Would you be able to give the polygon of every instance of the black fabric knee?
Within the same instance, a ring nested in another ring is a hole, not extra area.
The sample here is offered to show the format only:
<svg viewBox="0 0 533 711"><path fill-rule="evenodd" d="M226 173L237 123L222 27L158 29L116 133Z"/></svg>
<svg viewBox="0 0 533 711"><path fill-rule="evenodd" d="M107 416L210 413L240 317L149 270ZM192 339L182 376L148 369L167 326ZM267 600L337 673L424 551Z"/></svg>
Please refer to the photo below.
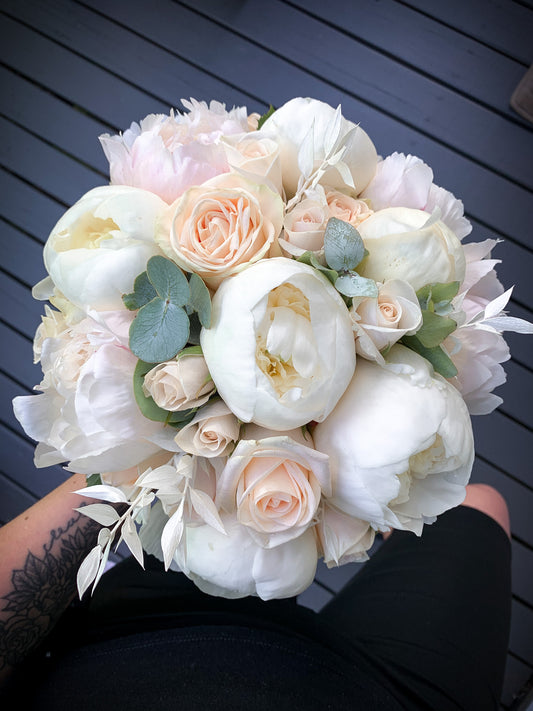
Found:
<svg viewBox="0 0 533 711"><path fill-rule="evenodd" d="M421 538L409 532L395 531L363 568L321 612L320 617L328 627L334 628L366 654L403 692L416 709L425 702L430 709L442 711L449 709L487 710L499 708L509 635L511 602L511 544L504 531L492 518L473 508L461 506L440 516L435 524L425 527Z"/></svg>

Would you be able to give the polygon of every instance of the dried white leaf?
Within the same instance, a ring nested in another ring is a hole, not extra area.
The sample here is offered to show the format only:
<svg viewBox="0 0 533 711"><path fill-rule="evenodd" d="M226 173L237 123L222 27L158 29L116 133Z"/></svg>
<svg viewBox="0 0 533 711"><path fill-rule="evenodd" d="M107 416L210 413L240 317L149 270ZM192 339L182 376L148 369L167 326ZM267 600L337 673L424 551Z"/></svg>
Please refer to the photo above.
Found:
<svg viewBox="0 0 533 711"><path fill-rule="evenodd" d="M223 534L226 534L226 532L213 500L204 492L200 490L192 489L190 491L190 496L192 505L197 514L209 525Z"/></svg>
<svg viewBox="0 0 533 711"><path fill-rule="evenodd" d="M346 163L339 161L335 166L336 170L338 171L341 176L342 180L348 185L353 188L356 188L354 183L352 174Z"/></svg>
<svg viewBox="0 0 533 711"><path fill-rule="evenodd" d="M177 475L175 466L168 465L164 465L153 470L149 469L136 480L136 485L151 489L156 489L176 481Z"/></svg>
<svg viewBox="0 0 533 711"><path fill-rule="evenodd" d="M298 153L298 158L297 160L300 171L305 178L308 178L312 174L314 166L314 119L311 126L303 140Z"/></svg>
<svg viewBox="0 0 533 711"><path fill-rule="evenodd" d="M114 508L105 504L89 504L89 505L75 509L76 510L103 525L106 526L112 525L117 522L120 518Z"/></svg>
<svg viewBox="0 0 533 711"><path fill-rule="evenodd" d="M488 304L485 309L485 319L490 319L494 317L499 316L507 304L511 296L514 287L512 287L506 291Z"/></svg>
<svg viewBox="0 0 533 711"><path fill-rule="evenodd" d="M96 485L94 486L86 487L73 492L75 493L92 498L104 500L112 503L127 502L127 497L121 490L115 487L106 485Z"/></svg>
<svg viewBox="0 0 533 711"><path fill-rule="evenodd" d="M335 148L340 134L342 118L341 105L339 104L335 112L334 118L329 124L324 136L324 147L325 155L328 156Z"/></svg>
<svg viewBox="0 0 533 711"><path fill-rule="evenodd" d="M109 529L107 528L102 528L99 533L98 538L98 544L103 547L108 543L111 537L111 533Z"/></svg>
<svg viewBox="0 0 533 711"><path fill-rule="evenodd" d="M111 546L107 545L103 552L95 579L93 585L92 589L92 593L94 593L95 588L106 569L106 566L110 551L110 547Z"/></svg>
<svg viewBox="0 0 533 711"><path fill-rule="evenodd" d="M102 554L102 548L100 545L96 545L85 558L82 562L78 570L77 577L77 586L80 599L82 598L84 594L95 578L97 574Z"/></svg>
<svg viewBox="0 0 533 711"><path fill-rule="evenodd" d="M138 533L132 518L127 516L121 529L122 538L140 565L144 567L144 560L142 544L139 537Z"/></svg>
<svg viewBox="0 0 533 711"><path fill-rule="evenodd" d="M169 519L162 532L161 539L161 545L163 553L165 569L168 570L173 558L175 552L181 540L184 531L183 512L182 504L178 509Z"/></svg>
<svg viewBox="0 0 533 711"><path fill-rule="evenodd" d="M508 331L524 334L533 334L533 324L523 319L513 317L501 316L484 320L481 325L484 326L490 326L499 332Z"/></svg>

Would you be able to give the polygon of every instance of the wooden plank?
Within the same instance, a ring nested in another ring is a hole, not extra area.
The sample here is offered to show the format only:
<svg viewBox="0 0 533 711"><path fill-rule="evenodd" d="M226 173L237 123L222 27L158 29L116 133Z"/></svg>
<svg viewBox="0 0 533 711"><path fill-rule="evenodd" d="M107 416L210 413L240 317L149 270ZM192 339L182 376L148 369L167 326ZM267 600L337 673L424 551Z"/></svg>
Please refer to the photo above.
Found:
<svg viewBox="0 0 533 711"><path fill-rule="evenodd" d="M0 270L0 297L2 305L2 316L6 321L29 339L33 339L35 331L41 320L41 315L44 315L44 307L42 303L32 298L30 289L26 286L21 284Z"/></svg>
<svg viewBox="0 0 533 711"><path fill-rule="evenodd" d="M2 244L9 248L3 250L2 261L2 268L9 272L20 282L29 287L33 286L47 275L44 265L42 255L43 249L42 244L27 234L17 229L0 218L0 232Z"/></svg>
<svg viewBox="0 0 533 711"><path fill-rule="evenodd" d="M75 74L81 70L94 85L88 88L91 96L90 111L103 118L113 111L114 117L110 122L116 126L124 127L150 113L160 111L167 112L179 99L193 97L206 100L218 98L229 103L246 104L250 97L239 89L222 82L213 75L202 71L176 54L177 43L175 34L172 52L165 51L133 33L68 0L51 0L44 8L41 3L29 0L22 5L10 0L5 0L1 8L13 18L21 20L57 42L62 47L90 59L92 63L108 74L106 84L118 85L112 74L122 77L132 87L145 93L144 99L133 106L128 100L130 92L121 86L121 93L125 100L122 108L128 107L128 115L117 113L119 97L94 83L94 72L86 61L81 68L79 59L66 69L69 76L64 76L65 70L58 73L55 79L71 91ZM6 19L6 38L8 42L8 62L11 66L13 56L17 56L17 66L34 67L35 59L22 57L9 36L12 20ZM43 40L32 37L32 56L34 38L42 56ZM54 51L54 68L57 55L66 53ZM49 83L51 77L47 66L46 76ZM41 81L42 73L37 70L37 79ZM23 72L32 76L33 69ZM180 29L179 44L183 41ZM86 90L85 85L76 90Z"/></svg>
<svg viewBox="0 0 533 711"><path fill-rule="evenodd" d="M382 154L386 155L396 150L418 155L433 167L436 183L444 186L465 201L470 214L528 247L529 243L528 228L530 193L447 148L362 102L357 100L309 73L300 69L226 30L222 30L214 23L165 0L157 0L153 13L158 14L160 8L171 8L165 16L168 21L158 27L161 34L149 37L160 45L175 48L175 33L172 28L181 26L180 52L206 71L224 76L228 83L241 86L249 94L262 92L261 102L278 105L295 96L314 96L333 105L342 104L346 116L362 125L369 133ZM138 31L147 34L152 28L145 16ZM59 21L65 22L68 15L72 24L76 21L65 11ZM122 21L132 23L133 12L127 13ZM499 200L488 200L487 195L499 195ZM59 33L61 28L52 27L50 31ZM199 36L207 41L197 42ZM69 26L74 34L77 28ZM71 39L73 46L78 39ZM506 209L512 204L513 210Z"/></svg>
<svg viewBox="0 0 533 711"><path fill-rule="evenodd" d="M533 666L533 635L530 633L533 628L533 609L513 599L511 617L511 629L509 650L526 663Z"/></svg>
<svg viewBox="0 0 533 711"><path fill-rule="evenodd" d="M502 694L502 702L506 707L510 707L517 699L520 693L520 689L526 684L532 675L532 671L530 667L512 655L508 655L505 672L503 693ZM518 711L514 706L514 711Z"/></svg>
<svg viewBox="0 0 533 711"><path fill-rule="evenodd" d="M458 94L455 88L445 87L430 77L391 59L391 48L384 54L351 37L275 0L266 4L260 0L249 0L237 14L230 5L209 0L184 0L184 4L220 22L228 29L253 40L263 47L289 60L387 113L434 139L531 189L533 185L533 170L523 151L533 153L533 133L527 128L511 122L505 117L488 110L467 96ZM117 2L111 5L103 0L95 0L99 10L112 8L113 17L119 17ZM358 37L367 40L358 22ZM505 132L505 141L493 140ZM333 19L328 8L327 20ZM320 35L320 44L313 40Z"/></svg>
<svg viewBox="0 0 533 711"><path fill-rule="evenodd" d="M313 582L303 593L298 596L298 602L303 606L311 609L318 613L326 603L332 598L332 594L316 582Z"/></svg>
<svg viewBox="0 0 533 711"><path fill-rule="evenodd" d="M37 499L25 490L11 479L0 472L0 490L2 494L0 497L0 526L11 520L33 504Z"/></svg>
<svg viewBox="0 0 533 711"><path fill-rule="evenodd" d="M505 370L507 375L507 382L500 388L494 392L502 397L504 401L499 410L509 415L518 420L533 431L533 372L518 364L511 360L503 364Z"/></svg>
<svg viewBox="0 0 533 711"><path fill-rule="evenodd" d="M471 483L478 483L489 484L498 490L505 498L509 508L512 534L531 548L533 548L533 532L531 524L531 511L533 511L533 489L499 471L493 466L477 457L474 466L471 479Z"/></svg>
<svg viewBox="0 0 533 711"><path fill-rule="evenodd" d="M9 375L13 380L30 388L41 381L42 377L42 372L38 365L33 364L33 358L32 341L28 338L21 335L5 324L4 322L0 321L0 343L9 343L9 348L2 348L0 352L0 370Z"/></svg>
<svg viewBox="0 0 533 711"><path fill-rule="evenodd" d="M44 244L51 230L64 212L68 205L41 192L11 173L0 168L0 215L6 220L30 234ZM18 146L17 150L22 150L22 146Z"/></svg>
<svg viewBox="0 0 533 711"><path fill-rule="evenodd" d="M533 607L533 549L526 546L515 540L512 540L512 581L513 593Z"/></svg>
<svg viewBox="0 0 533 711"><path fill-rule="evenodd" d="M505 332L504 337L510 348L513 359L522 364L528 366L531 370L531 361L533 356L533 352L531 336L523 335L510 332ZM514 302L509 307L510 315L532 322L533 320L531 311L526 309Z"/></svg>
<svg viewBox="0 0 533 711"><path fill-rule="evenodd" d="M482 457L516 478L524 482L528 486L533 487L533 482L530 464L530 458L532 435L528 429L506 417L501 413L496 411L487 416L478 416L473 418L473 427L476 446L476 450Z"/></svg>
<svg viewBox="0 0 533 711"><path fill-rule="evenodd" d="M33 456L34 448L26 440L0 424L0 438L3 454L3 470L9 473L23 488L34 493L40 499L72 475L58 466L48 467L40 470L36 469L33 463Z"/></svg>
<svg viewBox="0 0 533 711"><path fill-rule="evenodd" d="M108 180L108 163L97 137L103 133L114 132L113 128L92 118L85 113L5 68L0 66L0 83L3 92L4 102L3 116L45 140L57 146L77 160L82 161L99 172L104 180Z"/></svg>
<svg viewBox="0 0 533 711"><path fill-rule="evenodd" d="M2 44L3 62L14 70L91 114L117 131L130 125L132 121L143 117L152 112L168 112L168 103L119 79L105 69L97 66L9 17L2 15L0 19L0 40Z"/></svg>
<svg viewBox="0 0 533 711"><path fill-rule="evenodd" d="M335 0L326 7L317 0L294 0L289 4L296 6L340 30L405 63L422 73L429 75L458 91L514 120L517 116L509 107L510 95L523 73L523 62L519 59L512 59L464 34L461 25L454 23L450 26L440 25L431 18L409 6L410 2L359 0L356 14L349 0Z"/></svg>
<svg viewBox="0 0 533 711"><path fill-rule="evenodd" d="M55 149L19 127L0 117L0 126L4 139L0 145L0 163L3 167L62 202L71 205L91 188L107 183L100 174Z"/></svg>
<svg viewBox="0 0 533 711"><path fill-rule="evenodd" d="M459 28L463 32L527 65L533 60L533 12L519 3L506 0L470 0L466 2L459 0L449 0L445 3L434 0L406 0L406 4L421 11L430 16L438 19L450 27Z"/></svg>

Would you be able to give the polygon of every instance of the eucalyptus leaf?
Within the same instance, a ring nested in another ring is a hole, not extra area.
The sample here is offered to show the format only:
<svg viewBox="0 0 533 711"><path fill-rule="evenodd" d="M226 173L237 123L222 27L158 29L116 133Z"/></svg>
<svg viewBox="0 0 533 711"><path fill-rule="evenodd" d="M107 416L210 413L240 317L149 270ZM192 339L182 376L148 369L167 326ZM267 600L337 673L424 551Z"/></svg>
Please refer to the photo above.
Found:
<svg viewBox="0 0 533 711"><path fill-rule="evenodd" d="M422 310L423 321L422 325L415 335L425 348L432 348L441 344L457 327L457 323L452 319L441 316L428 310Z"/></svg>
<svg viewBox="0 0 533 711"><path fill-rule="evenodd" d="M349 297L364 297L377 298L378 294L378 288L376 282L371 279L362 277L354 272L348 272L339 276L334 283L335 288L342 294Z"/></svg>
<svg viewBox="0 0 533 711"><path fill-rule="evenodd" d="M152 284L148 278L148 274L145 270L135 278L133 292L122 296L123 301L127 309L132 310L137 310L153 299L157 294Z"/></svg>
<svg viewBox="0 0 533 711"><path fill-rule="evenodd" d="M171 360L187 343L189 335L189 319L184 309L159 297L157 297L140 309L135 319L130 326L129 337L130 350L141 360L151 363L156 363Z"/></svg>
<svg viewBox="0 0 533 711"><path fill-rule="evenodd" d="M365 253L365 249L362 238L356 229L352 225L337 218L333 217L328 220L324 236L324 248L326 261L329 266L339 272L354 270L363 258Z"/></svg>
<svg viewBox="0 0 533 711"><path fill-rule="evenodd" d="M147 275L157 294L162 299L170 302L176 306L183 306L188 303L190 296L190 292L189 285L185 276L178 266L170 260L164 257L158 255L153 257L148 261L147 268Z"/></svg>
<svg viewBox="0 0 533 711"><path fill-rule="evenodd" d="M268 118L274 114L276 110L272 104L270 104L268 111L261 116L258 121L258 130L260 130L263 125Z"/></svg>
<svg viewBox="0 0 533 711"><path fill-rule="evenodd" d="M460 281L454 281L447 283L436 283L431 285L431 291L432 293L431 298L435 305L446 302L450 302L458 293L460 285Z"/></svg>
<svg viewBox="0 0 533 711"><path fill-rule="evenodd" d="M334 285L338 277L338 273L333 269L331 269L321 264L317 258L315 253L311 251L306 251L295 260L313 267L323 273L326 278Z"/></svg>
<svg viewBox="0 0 533 711"><path fill-rule="evenodd" d="M190 296L189 304L198 314L199 321L204 328L209 328L211 324L211 300L209 290L201 278L197 274L192 273L189 280Z"/></svg>
<svg viewBox="0 0 533 711"><path fill-rule="evenodd" d="M450 358L440 345L432 348L425 348L416 336L404 336L401 342L405 345L425 358L431 363L435 371L446 378L451 378L457 375L457 369Z"/></svg>

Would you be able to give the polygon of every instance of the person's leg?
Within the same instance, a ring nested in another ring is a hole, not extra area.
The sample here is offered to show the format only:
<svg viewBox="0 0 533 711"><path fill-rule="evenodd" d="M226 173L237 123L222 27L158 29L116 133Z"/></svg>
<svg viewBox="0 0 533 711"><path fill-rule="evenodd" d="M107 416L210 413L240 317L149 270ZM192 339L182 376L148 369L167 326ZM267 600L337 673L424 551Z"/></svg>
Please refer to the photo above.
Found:
<svg viewBox="0 0 533 711"><path fill-rule="evenodd" d="M465 504L440 516L435 524L425 527L421 538L409 532L395 531L341 592L319 614L323 620L351 640L358 652L363 652L393 683L410 708L446 709L497 709L502 686L509 632L511 599L509 517L505 503L500 494L487 485L468 486Z"/></svg>

